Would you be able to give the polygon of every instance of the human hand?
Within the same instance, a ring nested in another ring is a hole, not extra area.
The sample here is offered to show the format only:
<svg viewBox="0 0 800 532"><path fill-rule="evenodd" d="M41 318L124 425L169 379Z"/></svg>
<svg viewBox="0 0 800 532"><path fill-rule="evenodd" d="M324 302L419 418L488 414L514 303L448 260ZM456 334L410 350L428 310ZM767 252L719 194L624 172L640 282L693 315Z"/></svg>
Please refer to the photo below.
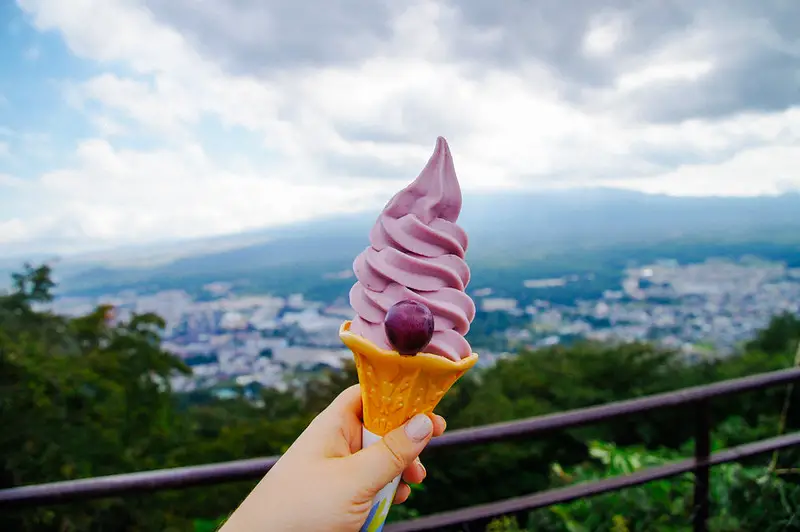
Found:
<svg viewBox="0 0 800 532"><path fill-rule="evenodd" d="M408 483L421 483L427 474L418 456L433 436L440 436L447 425L442 417L434 414L430 416L418 415L374 444L362 450L362 404L359 385L354 385L343 392L322 412L318 415L271 470L253 490L223 526L220 532L358 531L368 516L373 499L382 488L402 472L402 480L396 492L394 503L403 503L411 493Z"/></svg>

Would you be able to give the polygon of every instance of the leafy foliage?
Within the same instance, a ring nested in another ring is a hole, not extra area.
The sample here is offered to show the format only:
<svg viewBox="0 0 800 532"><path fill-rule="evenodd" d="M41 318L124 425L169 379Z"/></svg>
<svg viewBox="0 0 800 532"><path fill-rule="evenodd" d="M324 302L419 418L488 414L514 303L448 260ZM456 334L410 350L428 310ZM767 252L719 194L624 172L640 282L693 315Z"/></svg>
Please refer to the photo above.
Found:
<svg viewBox="0 0 800 532"><path fill-rule="evenodd" d="M683 532L691 529L688 517L693 513L694 482L692 474L684 474L675 478L651 482L641 486L540 510L531 514L527 525L530 530L582 532L606 530ZM713 510L708 529L715 532L734 532L744 530L784 531L799 528L800 487L763 466L748 467L738 463L729 463L712 468L710 478L710 499ZM595 481L606 477L630 474L648 467L657 467L679 459L692 449L687 448L681 452L665 449L649 451L641 447L622 448L610 443L592 442L590 446L591 460L565 471L559 464L553 464L552 469L556 484ZM725 447L725 443L719 439L714 443L715 448ZM735 424L723 427L722 433L735 428Z"/></svg>
<svg viewBox="0 0 800 532"><path fill-rule="evenodd" d="M357 380L353 366L300 381L285 391L269 390L240 390L238 396L223 401L206 391L175 395L169 388L169 376L191 371L182 361L162 349L159 337L164 321L152 314L135 315L125 322L116 322L107 306L80 317L56 316L42 307L52 299L50 270L43 266L16 274L11 292L0 296L0 412L5 426L0 438L0 487L4 487L279 454L340 391ZM585 342L522 353L489 369L469 372L444 398L440 411L453 429L573 409L792 366L800 334L800 319L784 314L753 339L739 356L688 365L678 354L646 344L616 346ZM528 441L504 442L472 448L431 449L424 457L429 475L424 487L414 490L409 504L392 508L393 520L482 503L633 470L690 454L692 412L682 409L667 409L644 416L624 419ZM0 530L209 530L234 508L255 481L25 510L0 515ZM516 523L512 517L492 523L489 530L517 530L529 525L535 530L685 530L691 514L691 480L685 476L532 513L530 523ZM787 531L798 522L788 510L800 507L793 468L800 456L792 450L781 452L773 462L766 457L713 469L714 531L769 529L780 524ZM714 402L713 419L718 420L715 446L735 445L799 428L800 412L790 407L798 398L793 388L778 388Z"/></svg>

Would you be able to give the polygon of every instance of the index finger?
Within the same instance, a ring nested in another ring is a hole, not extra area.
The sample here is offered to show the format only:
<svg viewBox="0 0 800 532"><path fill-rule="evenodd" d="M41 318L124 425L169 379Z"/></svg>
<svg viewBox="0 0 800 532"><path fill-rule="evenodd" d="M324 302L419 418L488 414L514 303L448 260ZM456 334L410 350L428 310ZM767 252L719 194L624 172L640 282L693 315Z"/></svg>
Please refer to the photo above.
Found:
<svg viewBox="0 0 800 532"><path fill-rule="evenodd" d="M433 437L441 436L444 432L447 424L445 418L437 414L434 413L430 415L433 422Z"/></svg>
<svg viewBox="0 0 800 532"><path fill-rule="evenodd" d="M360 385L356 384L349 387L340 393L322 413L331 413L339 415L354 415L360 420L363 412L363 406Z"/></svg>

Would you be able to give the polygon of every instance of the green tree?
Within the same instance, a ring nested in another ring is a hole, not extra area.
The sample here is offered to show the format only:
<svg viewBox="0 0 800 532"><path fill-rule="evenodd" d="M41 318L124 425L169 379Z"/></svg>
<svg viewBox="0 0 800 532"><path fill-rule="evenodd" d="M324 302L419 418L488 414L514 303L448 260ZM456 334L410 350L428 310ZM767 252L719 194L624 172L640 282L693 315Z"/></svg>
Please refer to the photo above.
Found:
<svg viewBox="0 0 800 532"><path fill-rule="evenodd" d="M778 354L792 352L797 348L800 341L800 318L790 313L786 312L773 318L767 327L757 333L754 339L747 343L746 348L750 351L761 351L768 354Z"/></svg>
<svg viewBox="0 0 800 532"><path fill-rule="evenodd" d="M527 524L530 530L549 532L588 532L613 531L620 528L629 532L670 531L681 532L690 530L693 512L694 482L692 474L685 474L678 477L651 482L647 484L592 498L587 498L533 512ZM712 510L708 528L713 532L736 532L746 530L782 531L800 529L797 524L793 525L800 502L800 487L771 472L764 465L748 466L737 463L729 463L712 468L710 478L710 499ZM665 449L650 451L640 447L621 448L609 443L593 442L590 446L591 461L573 467L566 470L556 463L551 467L556 485L596 481L606 477L630 474L645 468L663 465L676 460L691 451L690 445L681 452ZM714 448L722 448L728 444L719 439L713 443Z"/></svg>
<svg viewBox="0 0 800 532"><path fill-rule="evenodd" d="M0 295L0 413L5 424L0 440L0 486L7 487L75 478L275 455L283 452L321 409L358 378L352 363L342 370L292 376L285 391L244 389L233 399L221 400L207 390L175 395L170 388L170 376L190 371L179 359L164 351L159 340L164 322L153 314L135 315L123 322L115 322L109 306L72 319L47 311L53 288L49 267L28 267L15 277L10 293ZM444 398L438 409L448 420L450 430L579 408L793 366L799 330L797 317L780 315L737 355L690 365L677 353L645 344L615 345L587 342L523 352L491 368L470 370ZM392 510L392 520L442 511L525 494L579 480L607 476L624 466L630 468L683 456L691 451L691 409L671 409L528 440L501 442L469 448L430 449L424 456L429 474L424 489L415 489L409 504ZM0 530L198 530L212 526L234 509L256 480L23 511L0 516ZM797 504L793 490L798 453L784 450L774 462L764 459L728 466L714 473L716 526L738 522L764 529L754 517L742 514L743 508L764 508L766 519L784 523L787 505ZM658 523L668 501L686 514L685 479L679 478L623 493L624 508L607 497L572 503L534 516L545 524L535 530L565 530L570 521L585 525L597 514L599 530L637 530L638 523ZM800 428L800 413L793 408L798 394L784 388L714 401L713 417L728 446ZM527 525L509 519L493 522L491 530L515 530ZM766 480L754 484L750 475L755 470ZM489 323L485 335L497 333Z"/></svg>
<svg viewBox="0 0 800 532"><path fill-rule="evenodd" d="M161 349L157 334L164 322L154 315L135 315L126 323L115 324L108 321L108 308L102 306L86 316L70 319L35 310L34 305L52 300L49 268L27 268L25 273L15 275L13 292L0 298L0 414L5 424L1 442L0 474L5 487L147 469L173 464L182 451L181 420L176 414L169 386L170 374L189 371L178 359ZM74 505L58 510L45 509L2 518L10 520L8 529L44 527L67 531L96 528L139 529L144 525L169 526L169 513L153 522L146 520L156 512L143 512L137 502L111 499L90 505Z"/></svg>

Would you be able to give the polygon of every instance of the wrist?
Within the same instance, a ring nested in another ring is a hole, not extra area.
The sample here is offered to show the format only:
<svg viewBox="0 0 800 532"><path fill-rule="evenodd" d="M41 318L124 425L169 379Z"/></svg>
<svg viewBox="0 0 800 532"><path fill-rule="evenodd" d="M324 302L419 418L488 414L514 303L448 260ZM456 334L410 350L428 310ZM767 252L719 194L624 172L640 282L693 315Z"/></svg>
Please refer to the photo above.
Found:
<svg viewBox="0 0 800 532"><path fill-rule="evenodd" d="M265 477L260 481L228 519L218 532L265 532L269 531L282 532L288 532L296 529L291 526L290 517L286 513L289 509L275 503L282 498L275 495L270 485L269 478Z"/></svg>

